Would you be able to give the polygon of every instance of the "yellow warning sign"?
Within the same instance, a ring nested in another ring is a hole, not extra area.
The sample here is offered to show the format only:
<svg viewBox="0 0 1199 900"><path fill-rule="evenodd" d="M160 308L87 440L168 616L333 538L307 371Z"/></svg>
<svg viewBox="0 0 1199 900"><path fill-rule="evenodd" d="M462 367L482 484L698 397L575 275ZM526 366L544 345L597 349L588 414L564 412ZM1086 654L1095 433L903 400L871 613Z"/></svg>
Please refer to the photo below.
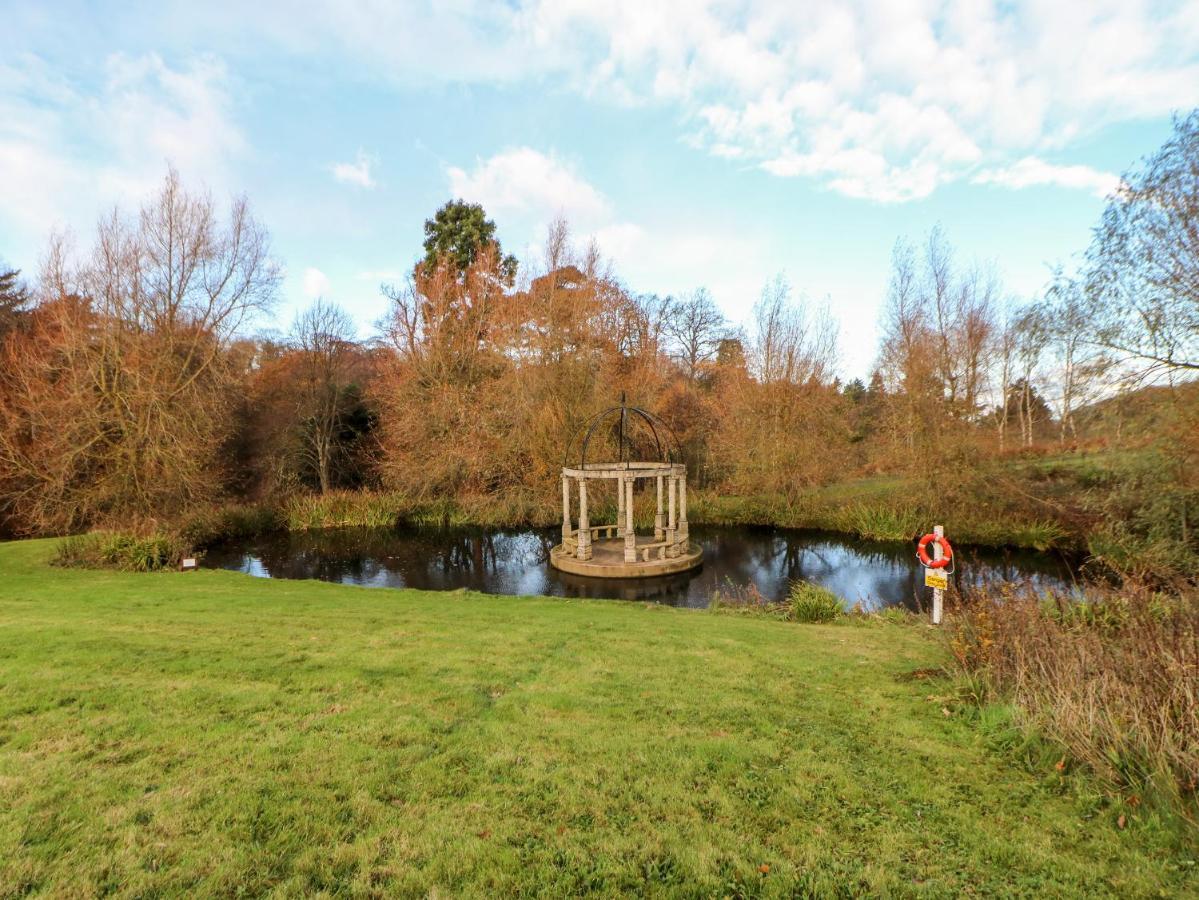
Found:
<svg viewBox="0 0 1199 900"><path fill-rule="evenodd" d="M925 586L943 590L948 589L948 576L943 570L935 569L925 569Z"/></svg>

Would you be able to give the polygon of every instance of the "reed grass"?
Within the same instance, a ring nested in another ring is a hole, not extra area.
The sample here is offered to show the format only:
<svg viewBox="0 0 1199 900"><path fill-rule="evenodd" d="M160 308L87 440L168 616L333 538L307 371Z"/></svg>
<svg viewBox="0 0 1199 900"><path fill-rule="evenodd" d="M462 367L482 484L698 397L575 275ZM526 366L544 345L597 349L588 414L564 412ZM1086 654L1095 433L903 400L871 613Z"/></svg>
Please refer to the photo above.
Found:
<svg viewBox="0 0 1199 900"><path fill-rule="evenodd" d="M1199 596L1187 587L1172 595L1127 582L1122 588L1091 585L1084 596L1041 595L1027 586L984 586L968 590L951 620L949 644L957 669L974 698L1011 705L1025 730L1049 739L1062 749L1062 766L1073 760L1086 765L1137 802L1156 800L1195 824L1199 814Z"/></svg>

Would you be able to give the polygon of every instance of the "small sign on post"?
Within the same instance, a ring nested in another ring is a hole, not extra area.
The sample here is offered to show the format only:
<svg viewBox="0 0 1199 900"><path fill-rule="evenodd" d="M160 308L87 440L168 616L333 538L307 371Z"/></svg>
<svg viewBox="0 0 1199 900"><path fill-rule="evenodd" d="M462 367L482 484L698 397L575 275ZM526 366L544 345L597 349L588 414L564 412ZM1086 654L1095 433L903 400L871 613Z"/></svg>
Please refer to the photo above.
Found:
<svg viewBox="0 0 1199 900"><path fill-rule="evenodd" d="M942 591L947 589L948 585L948 575L941 570L925 570L925 577L924 582L926 587L930 587Z"/></svg>
<svg viewBox="0 0 1199 900"><path fill-rule="evenodd" d="M932 533L924 535L917 544L917 558L925 568L925 586L933 588L933 600L931 616L932 625L940 625L942 620L944 591L948 589L948 576L953 570L946 571L946 567L951 564L953 557L953 549L945 538L943 525L935 525ZM930 557L926 549L932 544L932 556Z"/></svg>

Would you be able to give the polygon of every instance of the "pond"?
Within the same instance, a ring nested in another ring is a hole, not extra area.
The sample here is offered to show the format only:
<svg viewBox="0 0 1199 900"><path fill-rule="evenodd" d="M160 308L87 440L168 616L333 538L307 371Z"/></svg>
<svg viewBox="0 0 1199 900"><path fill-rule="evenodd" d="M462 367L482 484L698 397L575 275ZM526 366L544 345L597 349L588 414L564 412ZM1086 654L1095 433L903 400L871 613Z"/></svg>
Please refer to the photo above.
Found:
<svg viewBox="0 0 1199 900"><path fill-rule="evenodd" d="M702 568L670 576L630 580L597 579L561 573L548 565L549 550L560 539L558 529L347 529L271 534L243 543L217 546L208 551L202 564L270 578L315 579L362 586L446 590L464 588L490 593L656 601L677 606L706 607L716 590L753 583L767 598L782 599L791 580L804 579L830 588L845 600L847 607L859 602L866 610L901 604L913 608L926 593L912 543L867 541L839 534L767 528L692 525L690 538L705 549ZM984 579L1030 580L1040 588L1068 589L1074 582L1076 567L1057 554L958 547L956 579L973 582Z"/></svg>

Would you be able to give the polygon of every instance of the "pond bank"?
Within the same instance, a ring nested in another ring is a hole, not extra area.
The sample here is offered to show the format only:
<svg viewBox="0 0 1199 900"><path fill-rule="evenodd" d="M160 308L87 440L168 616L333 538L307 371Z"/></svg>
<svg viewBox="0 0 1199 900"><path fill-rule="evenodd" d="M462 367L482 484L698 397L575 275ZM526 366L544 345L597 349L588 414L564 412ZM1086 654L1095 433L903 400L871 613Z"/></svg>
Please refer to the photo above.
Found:
<svg viewBox="0 0 1199 900"><path fill-rule="evenodd" d="M1013 514L978 504L958 504L957 511L934 511L911 501L913 494L895 480L874 480L872 489L847 491L844 485L813 490L800 501L790 502L781 497L735 497L704 490L693 491L689 504L689 522L699 525L730 525L824 531L869 540L903 541L930 528L933 523L944 524L952 540L981 547L1044 550L1080 550L1086 542L1055 521ZM193 515L182 526L183 535L198 547L278 530L303 531L337 528L387 528L410 526L512 528L553 528L560 523L560 507L514 491L499 497L420 500L389 492L336 491L323 495L297 495L276 506L233 505ZM592 521L616 521L615 502L601 496L592 500ZM652 510L644 503L635 516L638 527L653 527Z"/></svg>

